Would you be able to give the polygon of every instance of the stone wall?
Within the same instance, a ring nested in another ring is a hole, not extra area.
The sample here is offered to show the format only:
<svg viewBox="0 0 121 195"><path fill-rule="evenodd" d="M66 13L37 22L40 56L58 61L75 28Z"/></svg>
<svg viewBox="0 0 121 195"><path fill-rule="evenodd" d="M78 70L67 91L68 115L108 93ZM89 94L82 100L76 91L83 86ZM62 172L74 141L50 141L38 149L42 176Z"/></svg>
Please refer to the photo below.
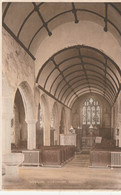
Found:
<svg viewBox="0 0 121 195"><path fill-rule="evenodd" d="M32 59L18 43L12 38L10 34L8 34L3 28L2 39L2 69L3 73L6 77L8 81L9 85L11 89L11 93L14 99L17 87L19 86L21 82L25 81L28 82L31 87L32 93L33 91L35 79L34 73L35 71L35 65L33 60Z"/></svg>
<svg viewBox="0 0 121 195"><path fill-rule="evenodd" d="M14 107L15 95L18 88L19 88L22 99L25 112L25 124L23 124L23 132L27 127L28 143L28 147L31 149L36 147L36 124L38 120L38 107L39 103L42 107L43 113L43 130L44 128L43 141L44 145L50 145L50 130L52 114L53 107L55 103L57 108L56 115L58 115L56 118L56 122L54 134L54 139L55 144L59 144L59 129L61 117L61 112L63 105L57 102L46 94L35 85L35 63L32 59L16 41L3 29L3 37L2 63L3 81L5 80L2 90L3 90L3 103L4 101L3 108L3 146L3 152L6 153L10 152L11 148L11 136L12 132L11 122L14 116ZM66 117L64 133L66 133L70 127L70 110L67 108L65 108ZM27 137L23 134L23 140ZM9 110L6 109L9 108Z"/></svg>

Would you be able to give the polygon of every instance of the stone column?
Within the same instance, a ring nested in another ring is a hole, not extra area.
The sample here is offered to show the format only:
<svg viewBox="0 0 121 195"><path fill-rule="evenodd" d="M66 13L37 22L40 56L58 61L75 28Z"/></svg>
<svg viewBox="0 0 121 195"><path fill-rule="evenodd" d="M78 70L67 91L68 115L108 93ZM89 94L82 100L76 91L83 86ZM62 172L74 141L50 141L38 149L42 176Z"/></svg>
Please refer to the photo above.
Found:
<svg viewBox="0 0 121 195"><path fill-rule="evenodd" d="M44 125L44 144L45 146L49 146L50 144L50 124L48 120Z"/></svg>
<svg viewBox="0 0 121 195"><path fill-rule="evenodd" d="M31 150L36 148L36 121L35 120L33 121L26 121L27 123L27 149L30 149Z"/></svg>

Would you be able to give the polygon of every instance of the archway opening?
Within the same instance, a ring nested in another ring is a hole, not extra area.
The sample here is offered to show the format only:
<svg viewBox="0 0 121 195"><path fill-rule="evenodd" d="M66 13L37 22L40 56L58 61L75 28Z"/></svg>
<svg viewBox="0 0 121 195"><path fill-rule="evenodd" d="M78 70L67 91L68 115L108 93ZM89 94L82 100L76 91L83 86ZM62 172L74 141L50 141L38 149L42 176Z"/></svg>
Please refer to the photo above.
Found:
<svg viewBox="0 0 121 195"><path fill-rule="evenodd" d="M27 124L25 120L25 110L23 100L20 92L18 88L15 95L14 104L14 116L11 122L12 132L11 146L11 150L18 149L18 150L21 149L27 149Z"/></svg>

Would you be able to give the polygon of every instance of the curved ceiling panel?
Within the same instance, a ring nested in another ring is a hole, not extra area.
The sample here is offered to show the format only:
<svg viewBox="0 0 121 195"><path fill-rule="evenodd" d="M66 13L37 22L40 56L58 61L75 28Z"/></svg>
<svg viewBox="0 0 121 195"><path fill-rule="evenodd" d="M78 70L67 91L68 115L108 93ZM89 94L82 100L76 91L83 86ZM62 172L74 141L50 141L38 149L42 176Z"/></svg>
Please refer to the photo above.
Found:
<svg viewBox="0 0 121 195"><path fill-rule="evenodd" d="M34 56L42 40L47 36L53 36L53 29L62 24L69 22L73 22L78 23L83 20L87 20L92 21L99 24L103 27L105 32L110 31L114 36L118 38L117 36L121 35L121 3L80 3L82 2L74 3L69 3L65 2L59 3L53 2L49 3L49 2L45 3L25 2L15 2L7 3L3 2L3 16L2 20L3 26L11 35L25 50L34 60L35 58ZM101 57L99 54L99 61L103 61L105 59L101 59ZM58 65L59 61L57 56L56 62ZM86 55L84 50L82 55ZM91 53L87 56L91 57Z"/></svg>
<svg viewBox="0 0 121 195"><path fill-rule="evenodd" d="M72 47L66 48L53 55L42 67L39 72L36 81L39 85L40 88L58 100L65 105L69 107L71 106L73 101L85 93L94 92L100 94L112 105L115 101L119 93L120 89L120 85L121 71L115 62L110 59L110 58L100 51L94 48L82 45L77 45Z"/></svg>

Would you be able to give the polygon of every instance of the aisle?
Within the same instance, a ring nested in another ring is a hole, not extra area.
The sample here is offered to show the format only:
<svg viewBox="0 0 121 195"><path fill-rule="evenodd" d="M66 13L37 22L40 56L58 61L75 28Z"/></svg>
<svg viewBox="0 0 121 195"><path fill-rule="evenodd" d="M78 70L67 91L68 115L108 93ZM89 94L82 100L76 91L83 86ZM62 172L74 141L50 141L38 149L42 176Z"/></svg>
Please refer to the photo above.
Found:
<svg viewBox="0 0 121 195"><path fill-rule="evenodd" d="M66 167L87 167L88 169L90 161L89 156L89 154L77 154L74 159L67 164Z"/></svg>

